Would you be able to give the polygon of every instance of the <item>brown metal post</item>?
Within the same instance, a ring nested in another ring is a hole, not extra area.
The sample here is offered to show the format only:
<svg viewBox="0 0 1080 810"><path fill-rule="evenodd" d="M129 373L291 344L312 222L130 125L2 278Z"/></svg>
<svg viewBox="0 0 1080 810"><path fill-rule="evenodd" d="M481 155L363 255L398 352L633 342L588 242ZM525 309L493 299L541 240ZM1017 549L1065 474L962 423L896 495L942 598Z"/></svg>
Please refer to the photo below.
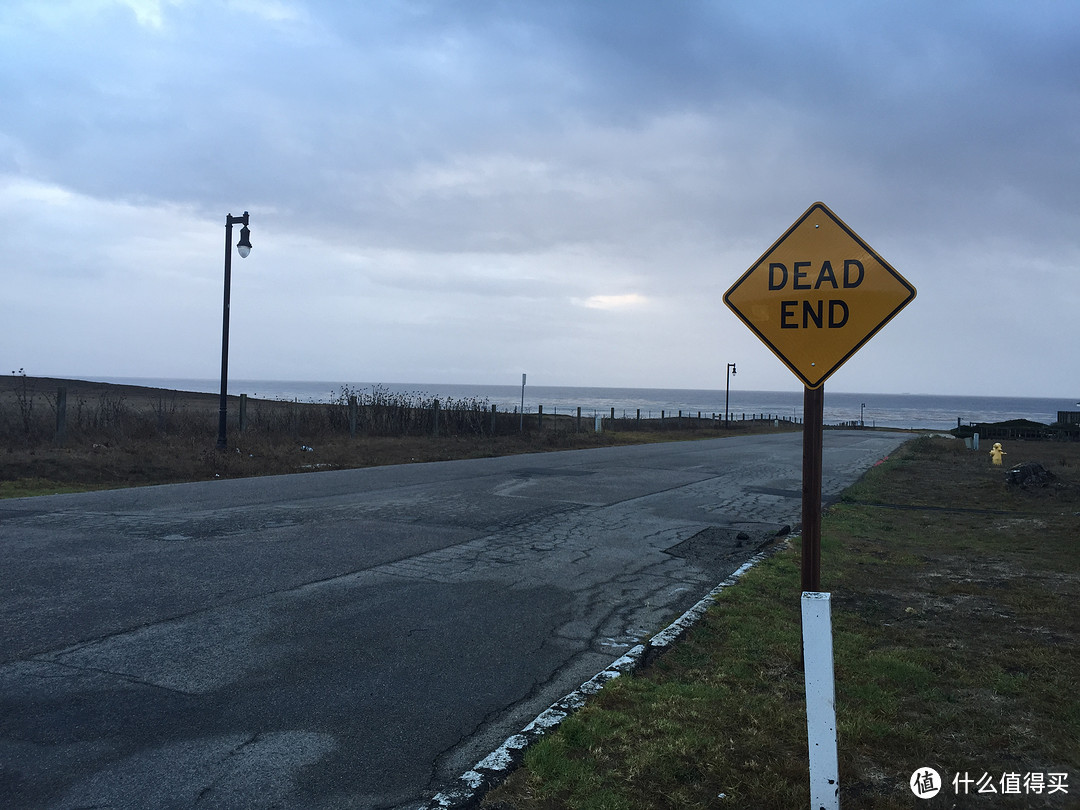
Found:
<svg viewBox="0 0 1080 810"><path fill-rule="evenodd" d="M820 590L821 510L823 423L823 411L824 393L823 386L814 389L804 388L804 417L802 491L802 552L801 571L802 591L816 592Z"/></svg>

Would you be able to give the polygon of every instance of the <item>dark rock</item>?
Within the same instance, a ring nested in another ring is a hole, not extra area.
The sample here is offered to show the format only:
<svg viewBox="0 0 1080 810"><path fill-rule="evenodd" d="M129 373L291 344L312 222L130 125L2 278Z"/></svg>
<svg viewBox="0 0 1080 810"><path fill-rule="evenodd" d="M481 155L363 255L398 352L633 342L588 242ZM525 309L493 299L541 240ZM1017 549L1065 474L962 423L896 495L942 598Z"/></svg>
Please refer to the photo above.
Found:
<svg viewBox="0 0 1080 810"><path fill-rule="evenodd" d="M1057 478L1037 463L1030 462L1011 467L1005 474L1007 484L1023 488L1034 487L1045 487Z"/></svg>

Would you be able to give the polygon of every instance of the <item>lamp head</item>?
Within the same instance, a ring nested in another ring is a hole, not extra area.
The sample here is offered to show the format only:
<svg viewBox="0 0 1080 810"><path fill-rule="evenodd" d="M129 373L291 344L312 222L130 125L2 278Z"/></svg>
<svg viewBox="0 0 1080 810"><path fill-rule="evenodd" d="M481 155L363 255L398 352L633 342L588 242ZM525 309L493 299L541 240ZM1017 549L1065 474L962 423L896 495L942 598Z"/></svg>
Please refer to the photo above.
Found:
<svg viewBox="0 0 1080 810"><path fill-rule="evenodd" d="M237 244L237 249L241 258L245 258L249 255L252 248L250 240L250 230L246 224L241 229L240 234L240 238Z"/></svg>

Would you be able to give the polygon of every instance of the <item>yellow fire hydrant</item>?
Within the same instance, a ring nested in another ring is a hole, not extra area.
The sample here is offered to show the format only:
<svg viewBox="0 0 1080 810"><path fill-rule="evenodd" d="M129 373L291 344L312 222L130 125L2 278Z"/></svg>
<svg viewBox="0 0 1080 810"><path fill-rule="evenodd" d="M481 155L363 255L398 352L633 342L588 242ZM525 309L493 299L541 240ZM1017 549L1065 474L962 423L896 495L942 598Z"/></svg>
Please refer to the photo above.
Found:
<svg viewBox="0 0 1080 810"><path fill-rule="evenodd" d="M993 465L1002 466L1002 457L1007 454L1003 449L1000 442L994 444L990 453Z"/></svg>

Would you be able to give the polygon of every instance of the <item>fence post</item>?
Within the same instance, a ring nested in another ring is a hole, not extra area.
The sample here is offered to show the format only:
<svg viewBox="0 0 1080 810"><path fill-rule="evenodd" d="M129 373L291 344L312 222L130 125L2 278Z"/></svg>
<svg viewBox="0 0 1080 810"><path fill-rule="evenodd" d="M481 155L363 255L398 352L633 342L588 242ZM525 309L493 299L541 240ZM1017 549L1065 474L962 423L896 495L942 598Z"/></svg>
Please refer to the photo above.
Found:
<svg viewBox="0 0 1080 810"><path fill-rule="evenodd" d="M636 420L639 424L641 419L640 414L640 408L638 408L636 412Z"/></svg>
<svg viewBox="0 0 1080 810"><path fill-rule="evenodd" d="M247 398L247 394L245 393L240 394L238 425L239 432L244 432L246 424Z"/></svg>
<svg viewBox="0 0 1080 810"><path fill-rule="evenodd" d="M358 413L358 401L356 395L350 396L348 401L349 409L349 426L350 436L354 437L356 432Z"/></svg>
<svg viewBox="0 0 1080 810"><path fill-rule="evenodd" d="M60 387L57 392L56 411L56 427L55 442L57 446L63 447L66 437L66 417L67 395L66 387Z"/></svg>
<svg viewBox="0 0 1080 810"><path fill-rule="evenodd" d="M494 436L496 432L496 405L492 403L491 408L490 431L490 435Z"/></svg>
<svg viewBox="0 0 1080 810"><path fill-rule="evenodd" d="M440 404L438 399L435 399L433 405L433 414L434 418L433 431L433 436L438 436L439 432L439 420Z"/></svg>
<svg viewBox="0 0 1080 810"><path fill-rule="evenodd" d="M543 409L543 405L538 405L538 429L542 428Z"/></svg>

